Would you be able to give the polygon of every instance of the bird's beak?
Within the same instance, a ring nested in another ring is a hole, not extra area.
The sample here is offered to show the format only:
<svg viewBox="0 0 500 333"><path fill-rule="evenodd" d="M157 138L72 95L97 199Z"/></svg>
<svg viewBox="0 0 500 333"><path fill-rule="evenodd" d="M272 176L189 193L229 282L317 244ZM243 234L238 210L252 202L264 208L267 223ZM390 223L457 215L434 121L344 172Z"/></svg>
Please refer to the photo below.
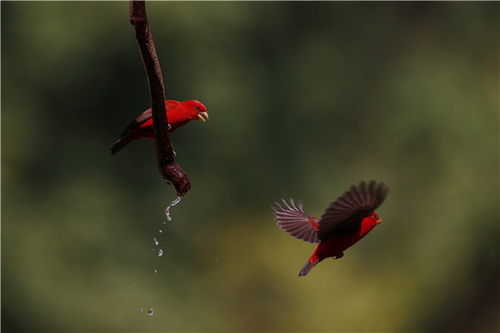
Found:
<svg viewBox="0 0 500 333"><path fill-rule="evenodd" d="M205 122L209 119L208 112L201 112L197 114L197 117L200 121Z"/></svg>
<svg viewBox="0 0 500 333"><path fill-rule="evenodd" d="M383 219L382 221L382 218L379 217L376 221L376 224L378 224L382 223Z"/></svg>

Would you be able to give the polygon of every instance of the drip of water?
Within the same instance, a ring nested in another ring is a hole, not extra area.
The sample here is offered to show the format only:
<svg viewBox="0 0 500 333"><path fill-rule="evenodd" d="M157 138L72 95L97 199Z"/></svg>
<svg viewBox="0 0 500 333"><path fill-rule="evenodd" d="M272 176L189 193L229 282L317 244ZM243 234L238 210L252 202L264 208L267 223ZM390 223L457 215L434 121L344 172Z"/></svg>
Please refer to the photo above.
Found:
<svg viewBox="0 0 500 333"><path fill-rule="evenodd" d="M181 201L181 197L177 196L171 203L166 206L164 211L166 216L167 221L172 221L172 217L170 215L170 209ZM149 316L153 316L155 311L152 307L145 313ZM163 256L164 252L161 248L158 248L157 252L157 256L159 257ZM155 246L159 246L159 242L155 235L154 235L153 240ZM154 274L158 274L158 269L154 267ZM163 229L161 228L157 231L161 234L163 233ZM144 309L140 307L139 311L144 314ZM154 252L156 248L152 248L153 253ZM166 224L166 221L163 221L163 224ZM133 283L134 288L135 287L135 283Z"/></svg>
<svg viewBox="0 0 500 333"><path fill-rule="evenodd" d="M175 206L176 205L181 201L181 197L179 196L178 196L168 205L167 205L164 211L166 216L167 221L172 221L172 217L170 215L170 211L171 207Z"/></svg>

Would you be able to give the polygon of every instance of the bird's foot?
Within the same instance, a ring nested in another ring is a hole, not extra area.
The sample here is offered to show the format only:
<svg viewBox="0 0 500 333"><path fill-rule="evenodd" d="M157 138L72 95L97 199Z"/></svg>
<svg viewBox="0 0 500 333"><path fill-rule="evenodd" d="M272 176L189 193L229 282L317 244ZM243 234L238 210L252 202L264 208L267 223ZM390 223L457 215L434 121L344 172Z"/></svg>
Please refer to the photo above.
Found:
<svg viewBox="0 0 500 333"><path fill-rule="evenodd" d="M339 259L343 257L344 255L342 251L341 253L334 256L333 258L335 259Z"/></svg>

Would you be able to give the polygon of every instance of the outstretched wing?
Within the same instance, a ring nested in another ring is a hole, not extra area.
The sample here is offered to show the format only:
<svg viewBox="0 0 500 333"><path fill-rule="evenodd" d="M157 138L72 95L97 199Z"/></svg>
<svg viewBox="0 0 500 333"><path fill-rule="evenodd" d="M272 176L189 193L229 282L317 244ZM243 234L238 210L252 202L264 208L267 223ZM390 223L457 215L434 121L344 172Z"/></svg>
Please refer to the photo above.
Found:
<svg viewBox="0 0 500 333"><path fill-rule="evenodd" d="M323 239L332 232L346 230L357 227L363 218L367 216L371 213L384 201L389 189L385 184L372 181L368 184L363 181L357 186L353 186L329 206L323 215L319 223L318 235L319 239Z"/></svg>
<svg viewBox="0 0 500 333"><path fill-rule="evenodd" d="M276 202L274 206L272 207L276 222L279 227L286 232L295 237L302 240L313 243L319 243L319 239L317 231L318 227L318 222L319 220L308 215L304 212L302 203L300 201L296 203L292 198L287 202L283 198L281 202Z"/></svg>

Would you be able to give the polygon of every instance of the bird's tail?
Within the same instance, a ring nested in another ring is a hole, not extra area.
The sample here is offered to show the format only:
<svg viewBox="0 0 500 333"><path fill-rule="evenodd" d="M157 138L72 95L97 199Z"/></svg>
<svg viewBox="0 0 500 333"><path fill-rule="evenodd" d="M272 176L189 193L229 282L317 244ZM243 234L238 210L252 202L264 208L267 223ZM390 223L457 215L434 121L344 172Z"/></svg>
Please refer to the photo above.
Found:
<svg viewBox="0 0 500 333"><path fill-rule="evenodd" d="M112 155L116 154L119 151L125 146L132 141L129 139L121 138L116 141L110 146L110 150Z"/></svg>
<svg viewBox="0 0 500 333"><path fill-rule="evenodd" d="M310 270L319 263L319 260L317 259L309 259L303 267L299 273L299 276L303 276L307 275Z"/></svg>

